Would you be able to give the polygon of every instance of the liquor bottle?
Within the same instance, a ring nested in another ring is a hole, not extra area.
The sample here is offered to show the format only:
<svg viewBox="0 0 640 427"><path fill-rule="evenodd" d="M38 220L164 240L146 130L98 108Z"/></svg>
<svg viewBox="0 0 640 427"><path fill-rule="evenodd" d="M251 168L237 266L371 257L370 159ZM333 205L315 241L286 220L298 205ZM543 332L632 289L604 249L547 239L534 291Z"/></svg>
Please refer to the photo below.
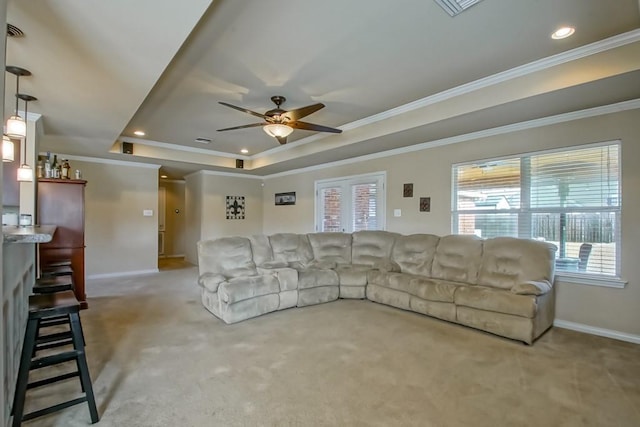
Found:
<svg viewBox="0 0 640 427"><path fill-rule="evenodd" d="M67 159L62 159L63 163L61 169L61 178L64 179L70 179L70 166Z"/></svg>

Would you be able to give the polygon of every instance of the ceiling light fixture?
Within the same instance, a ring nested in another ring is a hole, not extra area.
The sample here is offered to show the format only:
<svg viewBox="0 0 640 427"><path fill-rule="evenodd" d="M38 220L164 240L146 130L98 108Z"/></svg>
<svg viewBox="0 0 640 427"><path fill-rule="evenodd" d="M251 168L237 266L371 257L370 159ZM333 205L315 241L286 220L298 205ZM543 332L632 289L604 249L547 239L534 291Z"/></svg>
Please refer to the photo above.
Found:
<svg viewBox="0 0 640 427"><path fill-rule="evenodd" d="M575 32L575 28L566 26L567 27L562 27L553 32L551 36L552 39L557 40L566 38L574 34Z"/></svg>
<svg viewBox="0 0 640 427"><path fill-rule="evenodd" d="M263 127L263 130L270 136L275 138L279 137L284 138L291 134L294 129L284 124L276 123L271 123L273 124L268 124Z"/></svg>
<svg viewBox="0 0 640 427"><path fill-rule="evenodd" d="M145 136L146 134L145 132L140 130L136 130L135 132L134 130L134 134L138 136Z"/></svg>
<svg viewBox="0 0 640 427"><path fill-rule="evenodd" d="M23 68L15 66L6 66L6 71L12 74L16 75L16 101L15 114L9 118L6 124L6 134L12 138L24 138L26 135L26 120L19 116L18 111L19 80L21 76L30 76L31 72Z"/></svg>
<svg viewBox="0 0 640 427"><path fill-rule="evenodd" d="M26 122L25 125L25 135L21 145L22 149L22 155L21 153L22 163L17 171L17 180L20 182L33 182L33 170L26 162L26 147L27 143L26 132ZM22 99L25 103L25 117L27 117L28 107L27 109L28 102L35 101L38 99L30 95L17 93L16 96L17 99Z"/></svg>
<svg viewBox="0 0 640 427"><path fill-rule="evenodd" d="M2 154L2 158L3 162L12 162L15 160L14 157L14 146L13 142L7 135L3 135Z"/></svg>
<svg viewBox="0 0 640 427"><path fill-rule="evenodd" d="M243 154L247 154L249 151L250 150L244 148L239 151Z"/></svg>

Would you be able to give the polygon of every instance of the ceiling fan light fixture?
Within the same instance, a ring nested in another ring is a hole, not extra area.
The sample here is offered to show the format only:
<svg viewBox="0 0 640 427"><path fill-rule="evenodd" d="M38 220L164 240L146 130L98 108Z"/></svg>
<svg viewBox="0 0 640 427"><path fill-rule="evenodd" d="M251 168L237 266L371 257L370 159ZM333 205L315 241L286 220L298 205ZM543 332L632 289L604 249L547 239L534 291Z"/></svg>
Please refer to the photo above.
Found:
<svg viewBox="0 0 640 427"><path fill-rule="evenodd" d="M24 138L26 135L26 123L24 119L18 115L12 115L8 120L6 124L6 133L9 137L14 138Z"/></svg>
<svg viewBox="0 0 640 427"><path fill-rule="evenodd" d="M263 127L263 130L270 136L275 138L276 137L285 138L293 132L293 128L283 124L275 123L271 123L273 124L268 124Z"/></svg>

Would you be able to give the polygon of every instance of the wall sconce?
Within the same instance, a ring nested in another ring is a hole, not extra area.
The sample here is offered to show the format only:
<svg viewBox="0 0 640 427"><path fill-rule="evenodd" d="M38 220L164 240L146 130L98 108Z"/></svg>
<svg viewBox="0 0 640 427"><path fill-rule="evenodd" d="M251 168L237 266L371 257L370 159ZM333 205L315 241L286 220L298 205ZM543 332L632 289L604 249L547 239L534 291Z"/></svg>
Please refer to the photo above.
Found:
<svg viewBox="0 0 640 427"><path fill-rule="evenodd" d="M10 138L5 134L4 136L3 134L2 155L2 161L5 162L12 162L15 160L14 157L14 145Z"/></svg>
<svg viewBox="0 0 640 427"><path fill-rule="evenodd" d="M16 75L16 101L15 114L9 118L6 124L6 134L12 138L24 138L26 135L26 120L19 116L18 112L18 108L19 80L21 76L30 76L31 72L23 68L15 66L6 66L6 71L12 74Z"/></svg>
<svg viewBox="0 0 640 427"><path fill-rule="evenodd" d="M26 162L26 145L27 141L26 136L26 121L25 124L25 137L22 146L21 145L22 151L21 157L23 162L20 166L17 171L17 180L21 182L29 182L33 181L33 170ZM30 95L17 93L15 98L25 100L25 117L27 117L27 108L28 102L37 100L37 98Z"/></svg>

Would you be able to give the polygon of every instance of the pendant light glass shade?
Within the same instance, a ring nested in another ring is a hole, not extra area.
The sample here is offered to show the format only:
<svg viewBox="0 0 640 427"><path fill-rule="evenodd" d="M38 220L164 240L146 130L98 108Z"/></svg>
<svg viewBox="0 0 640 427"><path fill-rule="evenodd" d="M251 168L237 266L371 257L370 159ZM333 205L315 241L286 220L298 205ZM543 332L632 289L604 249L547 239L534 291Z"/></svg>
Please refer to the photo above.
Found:
<svg viewBox="0 0 640 427"><path fill-rule="evenodd" d="M24 138L26 135L26 123L24 119L17 115L12 115L8 120L6 126L6 133L9 137L14 138Z"/></svg>
<svg viewBox="0 0 640 427"><path fill-rule="evenodd" d="M3 135L2 154L2 158L3 162L12 162L15 160L14 155L14 145L13 143L7 135Z"/></svg>
<svg viewBox="0 0 640 427"><path fill-rule="evenodd" d="M17 181L22 182L32 182L33 180L33 172L32 168L28 165L27 164L23 164L18 168L17 173Z"/></svg>
<svg viewBox="0 0 640 427"><path fill-rule="evenodd" d="M274 137L286 137L293 132L293 128L283 124L268 124L263 127L263 129L269 136Z"/></svg>

